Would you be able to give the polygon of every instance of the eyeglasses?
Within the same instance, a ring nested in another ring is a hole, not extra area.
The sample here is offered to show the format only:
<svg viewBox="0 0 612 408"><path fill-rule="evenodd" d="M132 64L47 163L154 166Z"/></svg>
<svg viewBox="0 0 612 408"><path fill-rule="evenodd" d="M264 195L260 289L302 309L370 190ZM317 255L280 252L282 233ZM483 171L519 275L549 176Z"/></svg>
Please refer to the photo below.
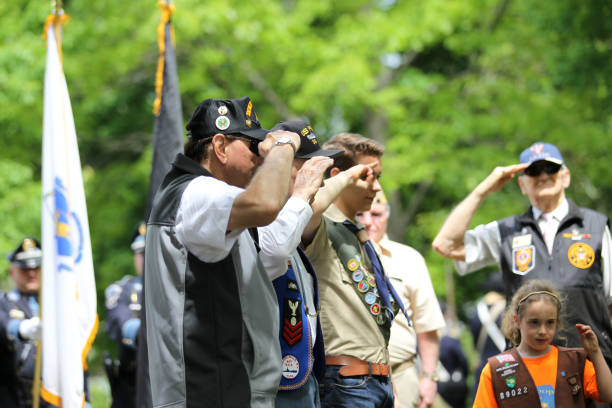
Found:
<svg viewBox="0 0 612 408"><path fill-rule="evenodd" d="M524 170L524 174L530 177L535 177L539 176L543 172L549 175L555 174L563 167L559 164L550 162L545 160L541 160L531 165Z"/></svg>
<svg viewBox="0 0 612 408"><path fill-rule="evenodd" d="M225 136L227 137L231 140L243 140L249 142L249 150L254 154L259 157L259 153L258 146L261 141L261 140L234 134L229 134Z"/></svg>

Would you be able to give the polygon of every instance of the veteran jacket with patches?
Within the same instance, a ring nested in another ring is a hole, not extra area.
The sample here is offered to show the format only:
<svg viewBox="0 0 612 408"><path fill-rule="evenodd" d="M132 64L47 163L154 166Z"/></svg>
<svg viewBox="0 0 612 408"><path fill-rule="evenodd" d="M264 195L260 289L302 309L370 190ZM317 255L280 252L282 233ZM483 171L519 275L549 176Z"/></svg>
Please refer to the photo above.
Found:
<svg viewBox="0 0 612 408"><path fill-rule="evenodd" d="M259 260L253 239L247 230L242 231L227 256L217 262L205 262L200 260L179 241L175 227L177 213L187 185L199 177L213 178L200 164L179 153L156 195L147 227L145 261L146 323L152 399L154 407L174 408L207 407L273 407L275 394L281 377L280 369L281 355L278 340L278 306L273 286Z"/></svg>
<svg viewBox="0 0 612 408"><path fill-rule="evenodd" d="M501 243L500 266L502 271L506 296L508 300L525 281L535 279L546 279L552 281L571 302L571 307L566 308L567 314L563 316L566 329L559 332L554 343L563 346L578 347L582 344L574 326L577 322L590 325L598 336L601 349L608 363L612 364L612 329L603 288L601 248L604 229L609 220L605 215L589 209L578 207L569 199L569 212L561 222L554 240L552 254L549 254L541 232L530 208L522 215L509 217L498 221Z"/></svg>

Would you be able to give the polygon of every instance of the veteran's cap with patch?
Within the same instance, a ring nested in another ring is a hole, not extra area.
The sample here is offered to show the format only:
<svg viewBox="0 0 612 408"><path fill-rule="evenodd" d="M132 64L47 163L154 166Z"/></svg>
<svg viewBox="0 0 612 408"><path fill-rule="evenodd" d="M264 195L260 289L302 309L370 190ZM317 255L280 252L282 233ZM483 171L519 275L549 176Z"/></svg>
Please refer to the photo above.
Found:
<svg viewBox="0 0 612 408"><path fill-rule="evenodd" d="M32 269L39 267L41 263L42 253L40 242L35 237L26 237L21 241L16 249L7 256L7 259L12 263L16 263L19 267Z"/></svg>
<svg viewBox="0 0 612 408"><path fill-rule="evenodd" d="M523 151L520 156L520 164L531 164L535 162L545 160L560 165L564 164L564 162L561 154L557 147L549 143L537 142L528 148Z"/></svg>
<svg viewBox="0 0 612 408"><path fill-rule="evenodd" d="M147 227L146 222L142 221L137 224L132 235L130 247L135 253L143 252L145 248L145 240Z"/></svg>
<svg viewBox="0 0 612 408"><path fill-rule="evenodd" d="M341 150L322 149L317 139L313 128L309 123L302 121L287 121L285 122L281 122L272 128L272 131L279 130L284 130L296 133L300 136L300 147L296 153L295 158L307 159L318 156L334 157L344 151Z"/></svg>
<svg viewBox="0 0 612 408"><path fill-rule="evenodd" d="M187 135L190 139L197 140L203 139L218 134L239 134L259 140L264 140L266 135L269 131L261 127L252 103L249 97L242 97L244 98L226 100L216 99L206 99L197 106L190 120L186 126L187 131Z"/></svg>

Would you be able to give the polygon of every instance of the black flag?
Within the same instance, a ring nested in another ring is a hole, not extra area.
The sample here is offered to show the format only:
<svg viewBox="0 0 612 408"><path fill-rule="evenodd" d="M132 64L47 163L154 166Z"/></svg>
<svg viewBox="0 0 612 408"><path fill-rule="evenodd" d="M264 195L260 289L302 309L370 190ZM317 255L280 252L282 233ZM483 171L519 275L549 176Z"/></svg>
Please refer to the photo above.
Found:
<svg viewBox="0 0 612 408"><path fill-rule="evenodd" d="M183 120L177 72L177 67L173 41L173 31L170 18L174 10L174 6L159 2L162 12L161 21L158 27L158 38L160 53L156 78L156 99L154 105L155 120L153 134L153 156L146 209L145 220L148 220L152 207L155 194L164 177L170 169L175 156L183 150ZM147 349L146 332L145 288L143 278L142 308L141 313L141 323L138 340L137 374L136 383L137 388L136 403L138 408L152 408L152 403L150 385Z"/></svg>

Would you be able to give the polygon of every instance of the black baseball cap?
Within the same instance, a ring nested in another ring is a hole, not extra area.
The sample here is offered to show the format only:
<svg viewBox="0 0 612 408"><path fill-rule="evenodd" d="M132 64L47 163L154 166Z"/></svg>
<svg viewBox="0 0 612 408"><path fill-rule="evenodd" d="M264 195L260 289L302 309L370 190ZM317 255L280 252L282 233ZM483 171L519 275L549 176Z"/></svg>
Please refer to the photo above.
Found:
<svg viewBox="0 0 612 408"><path fill-rule="evenodd" d="M264 140L266 135L269 131L261 126L254 109L253 104L249 97L225 100L219 99L207 99L201 102L196 108L190 120L186 126L187 131L187 135L190 139L197 140L203 139L218 134L238 134L259 140Z"/></svg>
<svg viewBox="0 0 612 408"><path fill-rule="evenodd" d="M318 156L334 157L344 152L341 150L322 149L317 139L313 128L309 123L302 121L287 121L285 122L280 122L272 128L272 131L279 130L284 130L296 133L300 136L300 147L296 153L295 158L307 159Z"/></svg>
<svg viewBox="0 0 612 408"><path fill-rule="evenodd" d="M7 256L7 259L12 263L16 263L20 268L31 269L39 267L41 263L42 253L40 242L35 237L26 237L19 243L18 247Z"/></svg>

